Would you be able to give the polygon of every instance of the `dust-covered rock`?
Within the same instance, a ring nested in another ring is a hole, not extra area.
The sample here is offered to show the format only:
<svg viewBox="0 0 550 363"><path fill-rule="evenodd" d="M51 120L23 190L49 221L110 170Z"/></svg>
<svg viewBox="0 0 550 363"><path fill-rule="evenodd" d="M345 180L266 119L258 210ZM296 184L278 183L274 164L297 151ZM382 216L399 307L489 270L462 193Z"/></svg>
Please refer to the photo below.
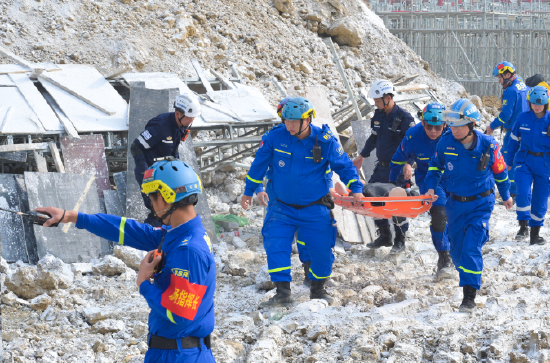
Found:
<svg viewBox="0 0 550 363"><path fill-rule="evenodd" d="M126 264L120 259L111 255L107 255L98 262L92 265L92 269L95 274L99 274L107 276L112 276L119 275L126 272Z"/></svg>

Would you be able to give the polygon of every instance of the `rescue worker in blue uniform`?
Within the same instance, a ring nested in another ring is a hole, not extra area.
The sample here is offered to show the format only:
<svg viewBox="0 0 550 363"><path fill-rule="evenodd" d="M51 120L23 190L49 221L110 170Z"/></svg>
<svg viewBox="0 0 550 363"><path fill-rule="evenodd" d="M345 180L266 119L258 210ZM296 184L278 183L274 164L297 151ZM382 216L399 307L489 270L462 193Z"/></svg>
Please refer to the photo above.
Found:
<svg viewBox="0 0 550 363"><path fill-rule="evenodd" d="M403 175L409 180L412 175L412 167L407 162L413 158L416 163L415 180L421 194L425 194L427 189L424 181L429 168L430 159L435 154L436 146L442 135L447 131L443 119L444 105L437 103L429 103L419 115L423 122L409 129L393 157L390 166L390 182L395 183L404 168ZM453 272L451 258L449 254L450 246L447 234L447 217L445 211L445 206L447 199L443 183L439 183L436 189L437 200L432 205L430 212L432 221L430 225L430 229L433 243L439 256L437 266L436 280L453 277Z"/></svg>
<svg viewBox="0 0 550 363"><path fill-rule="evenodd" d="M181 141L185 141L189 134L191 125L195 117L201 116L201 106L197 97L193 94L189 92L178 96L174 103L175 112L165 113L159 115L148 121L143 132L133 141L130 150L135 162L135 167L134 172L137 183L141 185L144 173L150 166L154 164L155 159L170 156L179 158L178 148ZM150 200L146 195L142 193L143 200L145 205L150 212L144 222L156 227L160 226L159 222L155 219L154 214Z"/></svg>
<svg viewBox="0 0 550 363"><path fill-rule="evenodd" d="M365 158L370 156L371 152L376 148L376 155L378 160L372 175L368 183L389 183L390 177L390 162L409 128L416 126L412 115L394 103L393 97L395 90L391 81L380 80L373 83L369 93L377 108L371 120L372 133L366 142L359 156L353 160L353 164L360 169ZM393 221L395 226L395 239L393 243L388 219L375 219L375 223L379 230L379 236L374 242L368 243L367 247L375 249L382 247L392 247L391 253L399 253L405 249L405 234L408 229L408 223L406 218L394 217ZM397 177L396 186L405 187L408 182L404 178L402 173Z"/></svg>
<svg viewBox="0 0 550 363"><path fill-rule="evenodd" d="M511 131L519 114L529 111L529 108L526 97L529 88L525 85L521 78L517 75L515 67L509 62L504 61L496 65L493 71L493 76L498 78L499 83L503 86L502 101L502 109L499 115L494 120L486 130L486 135L492 135L494 130L502 126L506 133L502 142L502 152L505 158L508 152L508 144L510 139ZM508 164L511 168L508 173L511 184L510 192L512 197L516 197L515 173L514 164Z"/></svg>
<svg viewBox="0 0 550 363"><path fill-rule="evenodd" d="M216 267L210 239L194 207L202 190L201 182L193 169L184 162L172 159L157 162L145 172L141 190L150 197L156 217L166 226L158 228L122 217L103 214L90 215L51 207L37 209L38 212L51 214L52 218L44 226L49 226L52 222L75 223L77 228L83 229L108 240L144 251L150 251L141 263L137 278L139 291L151 309L149 320L148 350L145 356L145 362L172 362L177 363L214 362L210 344L210 336L215 326L214 297L216 278Z"/></svg>
<svg viewBox="0 0 550 363"><path fill-rule="evenodd" d="M261 307L288 306L293 302L291 294L291 252L294 235L297 230L311 257L309 276L311 282L310 299L324 299L330 304L333 300L324 287L327 278L331 276L334 257L331 248L335 245L336 228L332 226L329 208L333 209L334 203L328 194L329 190L329 183L326 176L328 167L337 173L352 191L356 203L363 196L361 192L363 187L351 161L331 132L327 124L320 128L311 124L315 112L310 102L306 98L299 97L288 100L283 110L285 124L272 130L263 140L247 176L242 205L245 210L250 204L252 195L263 178L270 164L273 169L272 189L273 197L262 230L264 246L267 254L268 268L272 280L277 286L276 295L260 305Z"/></svg>
<svg viewBox="0 0 550 363"><path fill-rule="evenodd" d="M520 114L512 131L509 146L509 151L505 158L509 166L515 159L517 192L516 205L517 218L521 227L516 238L522 239L528 236L530 226L530 245L541 245L546 242L539 234L546 214L550 192L550 112L548 112L548 90L542 86L536 86L530 90L527 97L531 111Z"/></svg>
<svg viewBox="0 0 550 363"><path fill-rule="evenodd" d="M510 184L505 163L498 144L493 137L474 130L475 123L480 121L478 109L467 99L459 99L444 114L444 120L451 129L451 133L447 133L442 136L436 147L436 151L430 161L430 166L424 182L427 195L437 198L435 194L444 172L445 175L445 188L448 194L448 200L445 206L448 222L448 232L451 248L450 253L454 264L459 273L460 282L459 286L463 287L463 300L460 306L459 312L472 312L476 306L475 301L476 291L480 289L483 266L482 248L489 238L489 220L496 200L493 189L495 182L507 209L511 208L513 204L509 191Z"/></svg>

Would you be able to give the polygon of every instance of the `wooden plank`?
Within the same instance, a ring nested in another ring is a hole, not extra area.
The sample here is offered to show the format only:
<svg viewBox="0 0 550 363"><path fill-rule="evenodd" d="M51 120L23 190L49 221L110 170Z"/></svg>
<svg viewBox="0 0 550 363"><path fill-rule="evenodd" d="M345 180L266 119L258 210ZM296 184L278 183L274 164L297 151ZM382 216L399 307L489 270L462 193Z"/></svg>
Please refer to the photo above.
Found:
<svg viewBox="0 0 550 363"><path fill-rule="evenodd" d="M65 169L62 161L61 160L59 152L57 147L55 143L52 142L48 144L58 172L61 173L65 173Z"/></svg>
<svg viewBox="0 0 550 363"><path fill-rule="evenodd" d="M395 85L395 90L398 92L408 92L413 91L424 90L429 89L429 86L424 84L412 84L414 85L396 86Z"/></svg>
<svg viewBox="0 0 550 363"><path fill-rule="evenodd" d="M5 48L1 46L0 47L0 55L6 57L16 63L25 67L29 68L29 70L31 70L35 68L33 64L16 55L12 52Z"/></svg>
<svg viewBox="0 0 550 363"><path fill-rule="evenodd" d="M356 214L356 216L361 236L364 244L366 244L372 242L371 236L365 220L365 217L362 215Z"/></svg>
<svg viewBox="0 0 550 363"><path fill-rule="evenodd" d="M376 238L376 230L377 230L376 226L372 217L365 216L365 220L372 240L374 241Z"/></svg>
<svg viewBox="0 0 550 363"><path fill-rule="evenodd" d="M105 152L105 146L102 134L95 134L93 135L82 135L79 140L73 139L66 136L61 138L60 142L63 153L65 169L69 173L91 175L95 176L99 198L104 198L103 190L110 190L109 173Z"/></svg>
<svg viewBox="0 0 550 363"><path fill-rule="evenodd" d="M47 165L47 163L45 157L40 154L35 150L33 152L35 160L37 167L38 172L48 172Z"/></svg>
<svg viewBox="0 0 550 363"><path fill-rule="evenodd" d="M207 93L211 92L215 92L211 85L203 71L201 66L197 59L192 59L191 62L201 81L207 92Z"/></svg>
<svg viewBox="0 0 550 363"><path fill-rule="evenodd" d="M20 92L27 101L31 108L37 116L45 130L50 131L59 131L63 130L63 126L50 106L27 75L23 74L10 74L10 77L17 87Z"/></svg>
<svg viewBox="0 0 550 363"><path fill-rule="evenodd" d="M49 150L49 144L47 143L34 143L30 144L18 144L4 145L0 145L0 152L7 152L26 151L39 150L44 151Z"/></svg>
<svg viewBox="0 0 550 363"><path fill-rule="evenodd" d="M214 70L210 70L211 73L224 85L229 89L234 89L236 88L230 80L222 76L221 74Z"/></svg>

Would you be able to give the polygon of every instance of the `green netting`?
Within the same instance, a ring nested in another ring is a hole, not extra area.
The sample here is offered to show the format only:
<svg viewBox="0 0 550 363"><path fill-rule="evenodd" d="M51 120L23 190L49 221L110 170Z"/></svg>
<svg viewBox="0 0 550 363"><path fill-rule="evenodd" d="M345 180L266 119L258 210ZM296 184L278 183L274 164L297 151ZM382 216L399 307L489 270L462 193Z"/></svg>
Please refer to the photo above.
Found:
<svg viewBox="0 0 550 363"><path fill-rule="evenodd" d="M212 219L214 222L217 236L220 236L219 226L215 222L220 221L235 222L239 224L239 228L247 225L250 223L246 217L240 217L235 215L229 214L225 215L214 215L213 214Z"/></svg>

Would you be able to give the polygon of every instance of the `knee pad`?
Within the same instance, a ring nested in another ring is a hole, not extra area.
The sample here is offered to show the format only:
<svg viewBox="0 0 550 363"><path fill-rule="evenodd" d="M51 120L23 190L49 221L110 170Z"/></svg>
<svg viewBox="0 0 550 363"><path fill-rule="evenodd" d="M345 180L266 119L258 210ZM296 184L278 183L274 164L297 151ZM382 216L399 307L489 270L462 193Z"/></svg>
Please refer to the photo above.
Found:
<svg viewBox="0 0 550 363"><path fill-rule="evenodd" d="M432 206L431 210L430 211L432 222L432 228L434 232L444 232L446 228L447 220L446 212L444 206Z"/></svg>

